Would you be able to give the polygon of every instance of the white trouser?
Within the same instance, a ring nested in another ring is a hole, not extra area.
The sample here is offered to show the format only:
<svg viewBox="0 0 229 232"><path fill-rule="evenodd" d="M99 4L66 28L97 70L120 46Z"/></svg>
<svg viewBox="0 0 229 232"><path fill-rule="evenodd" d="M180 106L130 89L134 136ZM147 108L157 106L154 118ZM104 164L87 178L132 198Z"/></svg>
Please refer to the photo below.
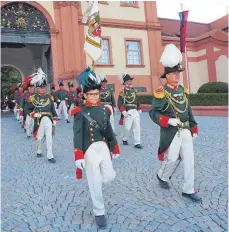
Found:
<svg viewBox="0 0 229 232"><path fill-rule="evenodd" d="M85 169L91 197L93 205L93 209L94 213L97 216L106 214L105 213L104 202L103 198L102 189L102 184L113 180L114 179L116 174L113 168L109 150L106 143L102 141L92 143L86 152L84 157L85 161Z"/></svg>
<svg viewBox="0 0 229 232"><path fill-rule="evenodd" d="M33 131L34 123L34 119L32 118L28 115L27 114L24 128L26 128L26 130L27 136L31 136Z"/></svg>
<svg viewBox="0 0 229 232"><path fill-rule="evenodd" d="M129 117L124 118L124 128L123 141L127 141L129 133L133 125L134 141L134 145L140 144L141 143L140 136L140 117L139 113L136 109L132 109L128 111L127 110L128 116Z"/></svg>
<svg viewBox="0 0 229 232"><path fill-rule="evenodd" d="M61 118L62 109L65 117L65 120L69 119L68 118L67 108L65 100L62 100L59 105L59 117Z"/></svg>
<svg viewBox="0 0 229 232"><path fill-rule="evenodd" d="M191 194L189 193L194 193L194 159L193 140L191 134L191 132L187 129L183 129L179 132L177 132L164 157L166 157L165 158L160 169L158 173L158 175L162 180L167 181L168 181L170 176L172 173L174 169L175 164L180 154L181 157L183 161L184 171L184 175L183 192L186 193Z"/></svg>
<svg viewBox="0 0 229 232"><path fill-rule="evenodd" d="M17 104L15 104L15 106L13 110L16 120L17 119L17 115L18 111L17 108Z"/></svg>
<svg viewBox="0 0 229 232"><path fill-rule="evenodd" d="M68 117L68 118L70 122L73 116L71 116L71 110L74 109L75 105L72 103L70 107Z"/></svg>
<svg viewBox="0 0 229 232"><path fill-rule="evenodd" d="M59 110L57 108L57 104L58 103L54 102L54 107L57 114L58 119L59 117Z"/></svg>
<svg viewBox="0 0 229 232"><path fill-rule="evenodd" d="M53 158L53 154L52 147L53 149L52 138L52 122L49 117L45 116L41 119L40 123L36 138L37 138L36 145L37 145L36 150L36 151L38 154L42 154L42 140L45 135L46 138L47 154L47 158L49 159Z"/></svg>

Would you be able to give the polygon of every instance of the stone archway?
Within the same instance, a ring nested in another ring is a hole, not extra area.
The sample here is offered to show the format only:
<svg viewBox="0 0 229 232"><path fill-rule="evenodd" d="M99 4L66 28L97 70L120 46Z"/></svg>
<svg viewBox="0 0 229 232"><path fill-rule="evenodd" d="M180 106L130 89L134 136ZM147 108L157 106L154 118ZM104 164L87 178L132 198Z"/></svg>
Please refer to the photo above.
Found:
<svg viewBox="0 0 229 232"><path fill-rule="evenodd" d="M35 13L40 12L41 17L43 21L43 25L39 25L41 26L34 24L39 30L43 26L44 30L43 29L42 33L48 32L49 34L49 44L47 41L47 37L45 40L43 36L44 44L48 44L52 46L48 49L47 47L45 57L46 55L46 58L48 53L50 57L56 57L57 55L56 42L56 36L57 32L52 18L48 12L43 6L36 2L29 1L21 2L14 2L4 1L2 2L1 3L1 9L3 9L8 6L12 4L26 5L31 7L31 9L34 9L32 13L37 12ZM49 59L51 60L47 61L47 65L51 65L52 67L53 79L57 72L57 66L56 62L53 62L53 59ZM21 18L17 18L17 23L19 23L19 27L20 29L20 25L27 23L23 17ZM30 38L26 41L21 41L32 45L34 47L32 42L31 44L31 38ZM36 36L38 42L41 41L41 35L39 38L38 32ZM29 73L25 74L26 75ZM48 27L48 31L47 30Z"/></svg>

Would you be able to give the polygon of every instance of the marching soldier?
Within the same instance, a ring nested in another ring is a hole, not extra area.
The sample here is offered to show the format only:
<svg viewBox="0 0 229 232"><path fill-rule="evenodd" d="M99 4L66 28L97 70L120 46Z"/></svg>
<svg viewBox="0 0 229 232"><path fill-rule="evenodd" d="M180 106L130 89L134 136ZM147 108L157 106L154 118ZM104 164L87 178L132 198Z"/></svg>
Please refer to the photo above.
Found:
<svg viewBox="0 0 229 232"><path fill-rule="evenodd" d="M142 111L141 108L140 103L138 99L137 92L132 87L132 80L135 78L132 78L129 74L125 73L119 76L119 78L124 86L124 90L119 93L118 102L118 107L122 115L119 124L124 124L124 135L122 139L123 143L123 145L128 145L128 138L129 132L133 126L134 140L134 144L135 148L141 149L144 147L141 145L140 132L140 115Z"/></svg>
<svg viewBox="0 0 229 232"><path fill-rule="evenodd" d="M18 98L19 90L17 85L13 85L12 88L14 92L13 95L12 100L13 98L12 102L13 100L14 106L13 111L16 119L17 121L17 114L18 108L17 110L18 106L17 104Z"/></svg>
<svg viewBox="0 0 229 232"><path fill-rule="evenodd" d="M109 120L109 112L99 100L100 90L101 86L100 83L100 79L90 68L86 68L80 75L78 79L79 84L82 86L84 95L86 101L84 105L75 107L72 111L74 118L74 138L75 158L75 162L77 169L77 179L81 178L81 170L85 168L90 193L93 205L93 209L95 216L96 222L99 227L105 227L106 225L104 202L102 194L102 185L113 180L116 174L113 168L111 160L111 154L108 148L112 142L113 146L112 152L113 150L112 158L116 158L119 156L120 152L119 148Z"/></svg>
<svg viewBox="0 0 229 232"><path fill-rule="evenodd" d="M49 94L53 97L54 101L54 105L56 112L58 116L59 119L59 113L57 101L56 96L55 85L53 85L55 84L51 85L51 94Z"/></svg>
<svg viewBox="0 0 229 232"><path fill-rule="evenodd" d="M19 105L20 100L21 99L19 99L22 94L23 94L23 90L21 86L23 84L19 83L18 82L17 87L13 87L15 88L14 101L15 105L14 109L14 113L17 121L20 121L20 103Z"/></svg>
<svg viewBox="0 0 229 232"><path fill-rule="evenodd" d="M47 157L49 162L54 163L56 162L53 156L53 151L52 134L56 124L57 116L54 106L52 95L46 94L47 76L43 71L39 68L36 73L32 75L33 77L30 84L34 85L37 89L38 93L30 97L29 100L34 106L33 111L30 115L34 120L34 130L33 134L36 139L36 147L37 157L42 157L42 140L45 135L46 140L47 152Z"/></svg>
<svg viewBox="0 0 229 232"><path fill-rule="evenodd" d="M68 102L68 96L67 92L64 88L64 85L62 80L60 80L58 81L59 87L60 89L56 91L56 94L55 94L58 107L59 114L58 112L59 119L61 119L62 110L63 111L66 122L69 123L68 114L68 109L67 111L68 104L67 106Z"/></svg>
<svg viewBox="0 0 229 232"><path fill-rule="evenodd" d="M109 88L107 87L107 83L108 81L106 75L103 78L103 80L101 82L100 99L102 103L108 107L110 108L111 114L110 119L111 125L114 131L114 112L116 109L116 104L115 99L113 93L113 91Z"/></svg>
<svg viewBox="0 0 229 232"><path fill-rule="evenodd" d="M68 82L69 91L68 94L68 104L69 108L68 113L69 115L68 120L71 121L71 110L77 105L78 101L77 95L77 91L74 91L74 86L72 82Z"/></svg>
<svg viewBox="0 0 229 232"><path fill-rule="evenodd" d="M159 87L154 93L152 107L149 113L152 120L161 127L160 142L158 153L159 160L163 161L162 165L157 175L157 178L161 187L166 189L170 188L168 181L173 171L174 166L178 158L182 158L184 166L184 182L182 195L196 201L200 201L201 199L199 195L194 190L194 162L193 139L197 138L198 127L193 115L189 99L189 94L187 89L179 85L180 73L184 70L180 66L182 60L182 56L178 48L172 44L168 44L165 48L160 61L165 68L165 71L161 78L167 78L167 83L163 86Z"/></svg>

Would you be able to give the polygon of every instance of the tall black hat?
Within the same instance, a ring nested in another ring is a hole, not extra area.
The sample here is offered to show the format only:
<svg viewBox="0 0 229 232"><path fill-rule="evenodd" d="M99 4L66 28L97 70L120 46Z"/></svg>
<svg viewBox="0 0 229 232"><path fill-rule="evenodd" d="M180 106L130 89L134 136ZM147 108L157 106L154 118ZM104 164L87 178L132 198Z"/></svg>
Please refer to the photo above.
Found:
<svg viewBox="0 0 229 232"><path fill-rule="evenodd" d="M181 67L182 59L182 55L179 49L173 44L169 44L167 45L166 45L165 49L161 57L160 61L164 67L164 74L160 77L162 78L166 78L166 74L167 74L175 72L181 72L185 70L182 68Z"/></svg>

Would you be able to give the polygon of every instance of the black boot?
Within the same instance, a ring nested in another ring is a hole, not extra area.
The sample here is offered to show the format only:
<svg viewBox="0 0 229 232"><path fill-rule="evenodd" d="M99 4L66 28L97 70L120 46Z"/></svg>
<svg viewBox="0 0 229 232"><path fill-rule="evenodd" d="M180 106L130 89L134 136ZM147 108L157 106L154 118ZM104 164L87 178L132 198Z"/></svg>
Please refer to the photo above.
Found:
<svg viewBox="0 0 229 232"><path fill-rule="evenodd" d="M139 149L143 149L143 146L140 144L135 145L134 147Z"/></svg>
<svg viewBox="0 0 229 232"><path fill-rule="evenodd" d="M53 158L50 159L48 159L49 162L54 163L57 161Z"/></svg>
<svg viewBox="0 0 229 232"><path fill-rule="evenodd" d="M200 202L202 198L196 193L189 194L185 193L182 192L182 196L189 198L194 201L199 202Z"/></svg>
<svg viewBox="0 0 229 232"><path fill-rule="evenodd" d="M37 153L37 157L39 158L42 157L42 154Z"/></svg>
<svg viewBox="0 0 229 232"><path fill-rule="evenodd" d="M161 188L165 189L169 189L170 187L168 182L164 181L163 180L159 178L158 173L157 176L158 181L159 179L159 184Z"/></svg>
<svg viewBox="0 0 229 232"><path fill-rule="evenodd" d="M97 226L102 228L106 227L106 223L107 225L106 220L106 219L104 215L99 215L101 216L95 216L95 218Z"/></svg>
<svg viewBox="0 0 229 232"><path fill-rule="evenodd" d="M123 141L123 145L128 145L128 141Z"/></svg>
<svg viewBox="0 0 229 232"><path fill-rule="evenodd" d="M27 139L32 139L30 138L32 137L27 135Z"/></svg>
<svg viewBox="0 0 229 232"><path fill-rule="evenodd" d="M71 122L67 119L66 122L69 123Z"/></svg>

